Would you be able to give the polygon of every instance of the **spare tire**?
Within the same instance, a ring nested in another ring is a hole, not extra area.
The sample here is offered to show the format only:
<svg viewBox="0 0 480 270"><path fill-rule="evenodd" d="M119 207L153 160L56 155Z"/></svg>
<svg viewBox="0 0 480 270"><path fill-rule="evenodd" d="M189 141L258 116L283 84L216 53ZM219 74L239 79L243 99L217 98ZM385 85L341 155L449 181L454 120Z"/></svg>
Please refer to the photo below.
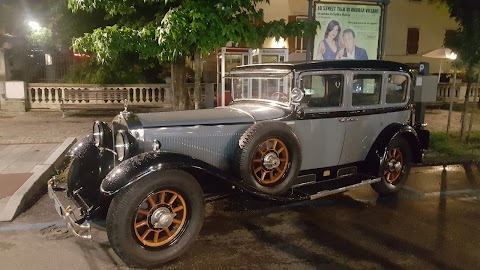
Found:
<svg viewBox="0 0 480 270"><path fill-rule="evenodd" d="M284 193L291 187L297 176L301 166L302 155L300 143L290 127L286 123L277 121L264 121L255 124L245 131L239 141L239 147L236 154L236 169L239 176L244 182L267 194L276 195Z"/></svg>

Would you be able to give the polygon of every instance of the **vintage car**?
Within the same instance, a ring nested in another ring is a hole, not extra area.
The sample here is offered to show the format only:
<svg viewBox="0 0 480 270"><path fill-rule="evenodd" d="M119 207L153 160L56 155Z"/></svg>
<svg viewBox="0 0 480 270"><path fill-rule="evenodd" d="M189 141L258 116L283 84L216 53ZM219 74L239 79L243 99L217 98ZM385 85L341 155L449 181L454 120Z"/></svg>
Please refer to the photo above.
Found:
<svg viewBox="0 0 480 270"><path fill-rule="evenodd" d="M232 102L229 106L200 110L134 114L126 109L115 117L111 125L98 121L93 124L93 133L74 146L68 154L71 159L66 188L62 188L52 179L48 182L49 194L54 200L57 211L66 221L68 228L77 236L90 239L92 219L106 219L106 231L113 250L129 265L143 267L155 267L180 256L193 242L202 227L206 202L219 197L233 188L260 198L282 201L310 200L369 184L381 195L396 193L405 183L412 163L421 163L424 150L428 147L429 134L422 123L412 123L411 85L412 77L407 66L389 61L363 61L345 60L296 63L280 63L242 66L233 69L225 78L232 93ZM62 190L75 202L74 206L64 206L60 199Z"/></svg>

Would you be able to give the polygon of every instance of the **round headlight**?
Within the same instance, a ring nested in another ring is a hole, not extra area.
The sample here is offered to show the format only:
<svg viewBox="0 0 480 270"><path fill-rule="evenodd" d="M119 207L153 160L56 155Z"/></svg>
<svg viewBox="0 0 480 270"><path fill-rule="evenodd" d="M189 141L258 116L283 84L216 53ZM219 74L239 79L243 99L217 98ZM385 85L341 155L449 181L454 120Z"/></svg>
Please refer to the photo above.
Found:
<svg viewBox="0 0 480 270"><path fill-rule="evenodd" d="M127 135L126 134L124 130L119 130L121 131L118 131L115 137L115 148L117 155L118 160L121 161L128 157L129 144Z"/></svg>
<svg viewBox="0 0 480 270"><path fill-rule="evenodd" d="M95 121L93 125L93 137L94 135L95 146L100 147L98 146L103 146L104 130L102 125L99 121Z"/></svg>
<svg viewBox="0 0 480 270"><path fill-rule="evenodd" d="M304 92L300 89L299 88L295 88L291 90L291 99L294 103L298 103L302 100L304 96Z"/></svg>

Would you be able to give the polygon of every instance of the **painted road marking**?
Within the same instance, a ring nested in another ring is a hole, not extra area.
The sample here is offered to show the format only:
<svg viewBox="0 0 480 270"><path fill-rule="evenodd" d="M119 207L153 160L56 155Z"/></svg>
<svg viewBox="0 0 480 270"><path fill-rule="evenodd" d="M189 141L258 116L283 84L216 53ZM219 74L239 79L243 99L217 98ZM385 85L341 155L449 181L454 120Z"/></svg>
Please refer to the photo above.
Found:
<svg viewBox="0 0 480 270"><path fill-rule="evenodd" d="M2 227L0 227L0 232L9 231L10 231L33 230L44 229L51 226L60 227L66 227L66 225L64 221L60 221L58 222L43 223L25 224L17 225Z"/></svg>

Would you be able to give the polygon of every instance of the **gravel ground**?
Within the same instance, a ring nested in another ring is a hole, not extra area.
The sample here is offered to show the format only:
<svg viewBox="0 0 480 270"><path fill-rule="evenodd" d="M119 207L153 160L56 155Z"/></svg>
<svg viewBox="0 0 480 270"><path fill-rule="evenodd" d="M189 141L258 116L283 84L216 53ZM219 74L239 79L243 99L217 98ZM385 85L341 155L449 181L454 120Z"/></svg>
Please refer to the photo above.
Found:
<svg viewBox="0 0 480 270"><path fill-rule="evenodd" d="M92 128L92 123L96 120L101 120L110 123L115 115L115 113L110 113L69 114L67 118L62 118L62 113L54 111L34 111L18 113L6 112L0 111L0 144L42 143L61 143L68 137L76 137L79 139L90 133ZM428 124L428 129L432 131L441 131L446 130L448 111L440 110L428 110L426 116L426 121ZM453 112L451 131L460 131L460 112ZM480 130L480 116L478 113L474 123L474 130Z"/></svg>

